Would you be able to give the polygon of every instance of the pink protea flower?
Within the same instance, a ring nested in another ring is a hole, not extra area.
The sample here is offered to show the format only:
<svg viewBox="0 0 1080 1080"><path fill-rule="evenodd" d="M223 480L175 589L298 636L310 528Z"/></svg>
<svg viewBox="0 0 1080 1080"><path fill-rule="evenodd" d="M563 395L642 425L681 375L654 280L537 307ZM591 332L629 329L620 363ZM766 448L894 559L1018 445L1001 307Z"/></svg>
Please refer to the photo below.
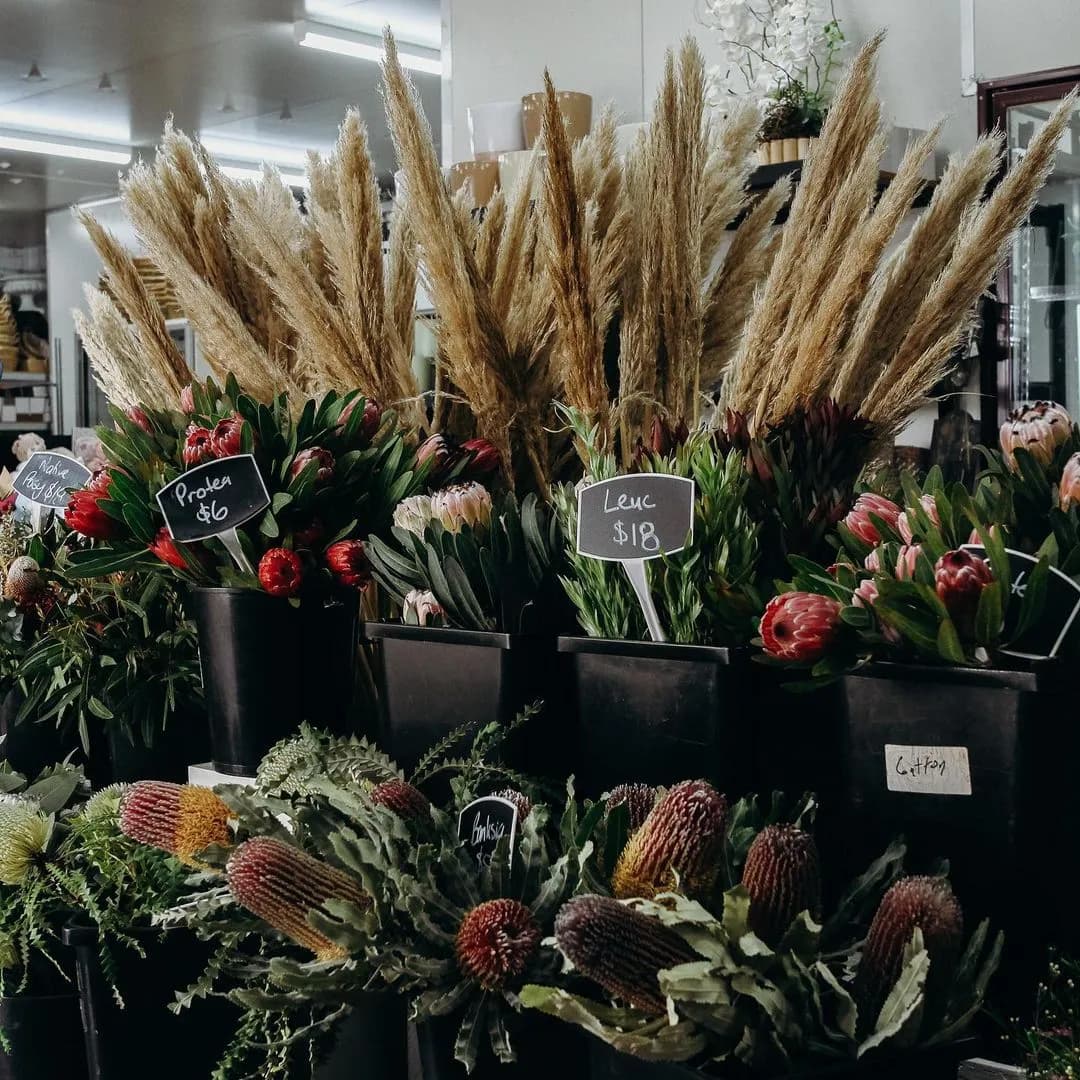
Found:
<svg viewBox="0 0 1080 1080"><path fill-rule="evenodd" d="M900 547L895 568L895 575L898 580L909 580L913 578L918 559L922 551L921 544L906 544Z"/></svg>
<svg viewBox="0 0 1080 1080"><path fill-rule="evenodd" d="M914 523L914 514L909 518L908 511L900 512L896 525L899 532L905 544L912 544L914 537L913 527ZM919 504L935 526L940 526L940 519L935 498L932 494L925 494L920 497Z"/></svg>
<svg viewBox="0 0 1080 1080"><path fill-rule="evenodd" d="M852 597L853 606L862 607L873 610L879 597L879 587L873 578L868 578L863 580L855 590ZM876 621L885 640L892 644L898 644L902 636L893 628L883 623L880 618Z"/></svg>
<svg viewBox="0 0 1080 1080"><path fill-rule="evenodd" d="M864 561L864 568L873 573L881 572L883 568L881 557L881 552L879 548L874 548L866 557Z"/></svg>
<svg viewBox="0 0 1080 1080"><path fill-rule="evenodd" d="M1080 502L1080 453L1076 453L1069 458L1064 467L1059 487L1059 505L1062 510L1066 510L1075 502Z"/></svg>
<svg viewBox="0 0 1080 1080"><path fill-rule="evenodd" d="M181 411L187 415L192 415L195 411L195 405L192 384L189 384L182 389L179 400Z"/></svg>
<svg viewBox="0 0 1080 1080"><path fill-rule="evenodd" d="M759 625L764 651L771 656L788 661L804 662L817 661L827 650L839 629L841 605L834 599L813 593L789 592L777 595L767 605Z"/></svg>
<svg viewBox="0 0 1080 1080"><path fill-rule="evenodd" d="M973 634L975 617L982 590L993 581L993 575L986 561L967 551L961 549L945 553L935 564L935 590L944 603L961 637L969 637Z"/></svg>
<svg viewBox="0 0 1080 1080"><path fill-rule="evenodd" d="M126 417L144 432L148 434L152 434L153 430L151 422L148 416L144 410L138 406L132 406L125 410Z"/></svg>
<svg viewBox="0 0 1080 1080"><path fill-rule="evenodd" d="M1072 421L1067 411L1055 402L1039 401L1011 411L999 432L999 442L1005 462L1011 470L1016 471L1015 449L1023 448L1040 464L1045 466L1051 462L1058 447L1070 438L1072 431Z"/></svg>
<svg viewBox="0 0 1080 1080"><path fill-rule="evenodd" d="M432 516L440 521L444 528L450 532L457 533L467 526L472 529L484 528L490 523L493 509L491 495L484 486L476 482L470 482L451 486L436 492L431 497L430 505Z"/></svg>
<svg viewBox="0 0 1080 1080"><path fill-rule="evenodd" d="M290 468L290 477L295 480L312 462L316 463L315 482L321 484L329 482L334 473L335 461L333 454L320 446L301 450L294 459Z"/></svg>
<svg viewBox="0 0 1080 1080"><path fill-rule="evenodd" d="M864 493L859 495L851 509L844 519L844 523L853 534L866 543L876 545L884 539L871 518L872 514L890 526L895 527L901 508L885 497L874 493Z"/></svg>

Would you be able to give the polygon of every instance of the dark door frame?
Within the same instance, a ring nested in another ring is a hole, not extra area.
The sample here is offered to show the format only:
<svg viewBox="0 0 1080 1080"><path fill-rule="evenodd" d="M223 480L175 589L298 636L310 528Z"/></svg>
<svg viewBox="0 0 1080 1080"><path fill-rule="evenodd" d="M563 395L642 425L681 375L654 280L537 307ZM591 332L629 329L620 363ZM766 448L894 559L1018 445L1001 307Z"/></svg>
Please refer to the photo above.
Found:
<svg viewBox="0 0 1080 1080"><path fill-rule="evenodd" d="M1012 404L1011 393L1014 382L1010 349L1010 294L1007 263L998 275L983 308L980 347L980 379L982 434L984 442L992 445L996 440L996 431ZM978 127L980 135L997 128L1004 130L1004 116L1010 107L1062 97L1080 83L1080 65L983 81L977 85Z"/></svg>

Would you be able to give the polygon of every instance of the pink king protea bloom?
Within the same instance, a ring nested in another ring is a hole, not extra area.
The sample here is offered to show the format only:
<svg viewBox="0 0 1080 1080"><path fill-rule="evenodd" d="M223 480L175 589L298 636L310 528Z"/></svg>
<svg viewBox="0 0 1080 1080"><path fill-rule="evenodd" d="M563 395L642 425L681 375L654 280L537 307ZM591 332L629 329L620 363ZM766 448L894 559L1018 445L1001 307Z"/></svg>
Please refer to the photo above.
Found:
<svg viewBox="0 0 1080 1080"><path fill-rule="evenodd" d="M874 493L862 493L856 500L851 510L844 519L844 523L853 534L868 544L875 545L881 542L883 538L870 516L872 514L891 527L895 527L901 508L885 497Z"/></svg>
<svg viewBox="0 0 1080 1080"><path fill-rule="evenodd" d="M1016 471L1015 450L1021 448L1028 452L1041 465L1048 465L1053 459L1057 447L1069 439L1072 432L1072 421L1067 411L1056 402L1040 401L1011 411L999 432L999 442L1005 462L1011 470Z"/></svg>
<svg viewBox="0 0 1080 1080"><path fill-rule="evenodd" d="M798 662L816 661L825 653L833 640L839 627L841 606L837 600L817 594L802 592L789 592L777 595L767 605L759 625L764 651L769 655L784 660Z"/></svg>

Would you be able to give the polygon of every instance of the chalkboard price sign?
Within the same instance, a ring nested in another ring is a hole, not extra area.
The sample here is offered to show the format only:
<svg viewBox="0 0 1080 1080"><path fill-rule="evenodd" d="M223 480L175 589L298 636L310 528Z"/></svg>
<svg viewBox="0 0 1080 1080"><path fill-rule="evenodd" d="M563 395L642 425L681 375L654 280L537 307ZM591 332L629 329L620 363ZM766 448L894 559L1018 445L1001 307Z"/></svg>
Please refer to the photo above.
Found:
<svg viewBox="0 0 1080 1080"><path fill-rule="evenodd" d="M579 491L576 546L579 554L600 560L621 562L635 590L653 641L665 640L648 586L644 563L648 560L679 552L692 541L695 486L690 478L659 474L643 473L619 476L584 487Z"/></svg>
<svg viewBox="0 0 1080 1080"><path fill-rule="evenodd" d="M1050 567L1044 606L1035 625L1027 629L1021 637L1016 636L1020 607L1028 581L1038 562L1034 556L1012 549L1005 549L1010 563L1011 596L1005 606L1005 620L1002 637L1009 645L1000 652L1027 659L1056 657L1068 637L1080 634L1080 587L1069 577L1054 567ZM964 549L986 559L988 554L981 545L963 545Z"/></svg>
<svg viewBox="0 0 1080 1080"><path fill-rule="evenodd" d="M264 510L271 502L253 455L245 454L218 459L190 469L157 492L157 500L171 535L175 541L187 543L219 537L242 570L253 572L240 547L237 528Z"/></svg>
<svg viewBox="0 0 1080 1080"><path fill-rule="evenodd" d="M52 509L64 509L70 500L72 491L84 487L91 478L91 470L75 459L61 454L45 451L36 451L26 460L13 482L14 490L36 506Z"/></svg>
<svg viewBox="0 0 1080 1080"><path fill-rule="evenodd" d="M458 830L459 838L476 861L478 870L488 866L500 842L506 837L511 855L514 849L518 820L517 808L509 800L496 796L486 796L473 801L462 810L459 817Z"/></svg>

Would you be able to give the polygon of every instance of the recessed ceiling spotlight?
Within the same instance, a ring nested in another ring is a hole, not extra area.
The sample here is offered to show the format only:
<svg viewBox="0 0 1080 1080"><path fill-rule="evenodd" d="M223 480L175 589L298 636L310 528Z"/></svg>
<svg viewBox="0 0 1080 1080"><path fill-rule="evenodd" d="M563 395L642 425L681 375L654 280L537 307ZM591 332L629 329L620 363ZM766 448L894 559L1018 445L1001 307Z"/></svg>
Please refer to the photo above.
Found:
<svg viewBox="0 0 1080 1080"><path fill-rule="evenodd" d="M115 92L115 88L108 73L104 72L101 77L97 88L99 92Z"/></svg>
<svg viewBox="0 0 1080 1080"><path fill-rule="evenodd" d="M45 81L46 77L43 75L37 62L33 61L27 74L21 77L26 81Z"/></svg>
<svg viewBox="0 0 1080 1080"><path fill-rule="evenodd" d="M23 181L22 177L13 176L8 178L10 183L14 185L20 185Z"/></svg>
<svg viewBox="0 0 1080 1080"><path fill-rule="evenodd" d="M55 170L55 176L61 177L65 175L65 171L62 167Z"/></svg>
<svg viewBox="0 0 1080 1080"><path fill-rule="evenodd" d="M11 168L11 162L3 159L0 163L0 170L6 170Z"/></svg>
<svg viewBox="0 0 1080 1080"><path fill-rule="evenodd" d="M223 103L219 111L223 113L233 113L237 111L230 92L226 92Z"/></svg>
<svg viewBox="0 0 1080 1080"><path fill-rule="evenodd" d="M294 118L287 98L283 99L283 100L279 118L282 121L290 121Z"/></svg>

